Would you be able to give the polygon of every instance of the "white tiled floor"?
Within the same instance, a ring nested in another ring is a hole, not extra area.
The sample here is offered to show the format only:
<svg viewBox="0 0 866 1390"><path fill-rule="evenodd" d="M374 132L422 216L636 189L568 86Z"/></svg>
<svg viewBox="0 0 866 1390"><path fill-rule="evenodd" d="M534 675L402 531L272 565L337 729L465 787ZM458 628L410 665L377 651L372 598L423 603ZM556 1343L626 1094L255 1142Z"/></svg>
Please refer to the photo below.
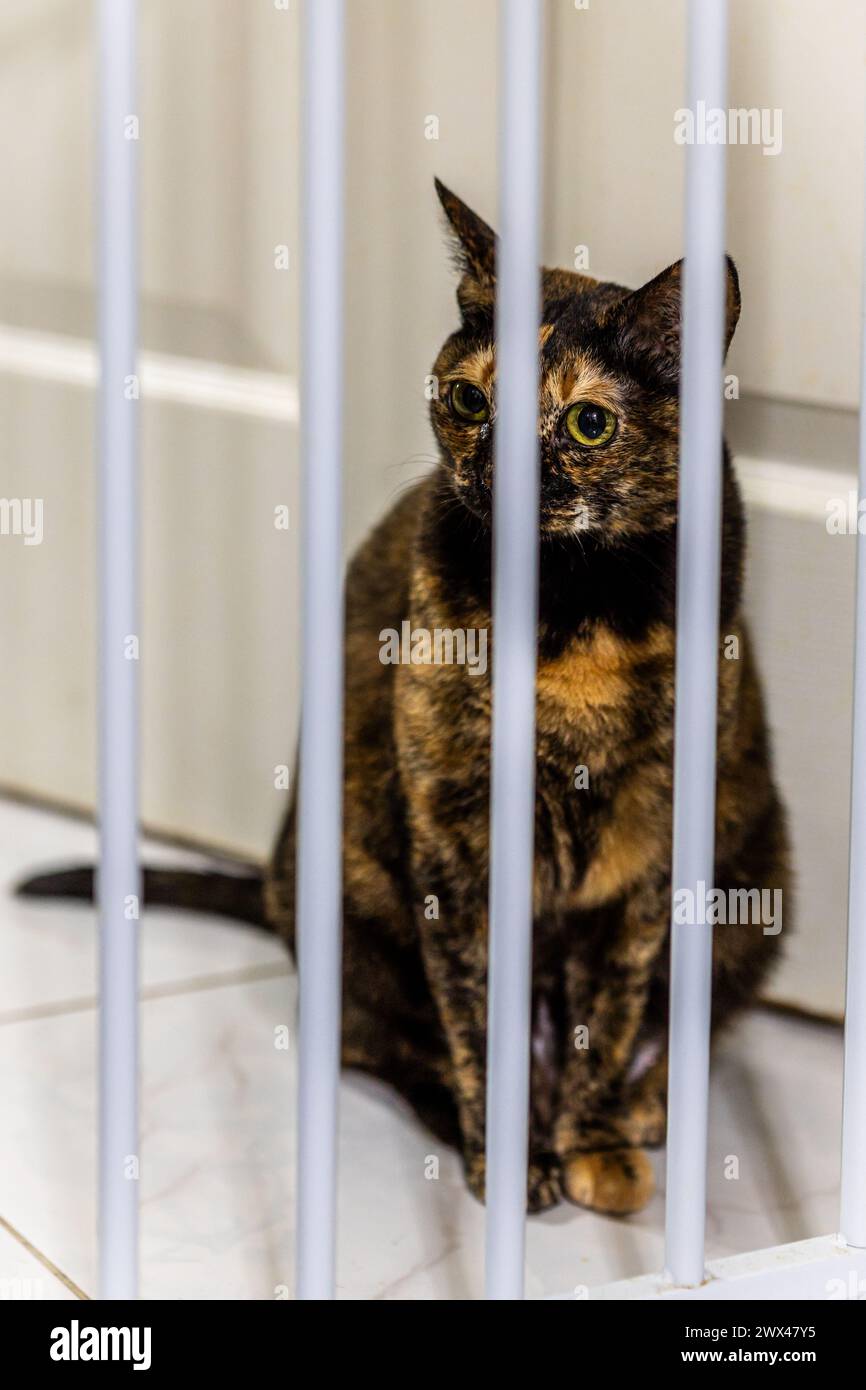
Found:
<svg viewBox="0 0 866 1390"><path fill-rule="evenodd" d="M143 925L142 1086L142 1294L160 1298L273 1298L292 1283L294 1054L274 1047L275 1030L285 1023L294 1034L294 980L281 948L247 927L154 910ZM10 898L9 885L26 869L94 856L92 830L51 814L0 802L0 1297L64 1298L95 1295L95 934L91 908L23 903ZM710 1155L709 1255L721 1255L835 1231L841 1091L840 1030L759 1012L743 1022L718 1051L714 1069ZM382 1085L349 1075L341 1093L339 1291L344 1298L465 1299L480 1294L484 1213L463 1188L457 1157L433 1141ZM528 1222L528 1293L537 1296L645 1272L662 1262L663 1202L658 1194L644 1213L621 1222L565 1206ZM426 1159L435 1154L440 1159L438 1180L425 1177ZM154 849L150 861L182 860L178 853Z"/></svg>

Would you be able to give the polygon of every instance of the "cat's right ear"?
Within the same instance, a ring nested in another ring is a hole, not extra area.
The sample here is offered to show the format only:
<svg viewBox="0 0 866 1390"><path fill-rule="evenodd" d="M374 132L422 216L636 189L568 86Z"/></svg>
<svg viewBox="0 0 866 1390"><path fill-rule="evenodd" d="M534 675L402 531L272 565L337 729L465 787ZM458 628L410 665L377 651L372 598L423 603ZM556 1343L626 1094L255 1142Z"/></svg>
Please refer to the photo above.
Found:
<svg viewBox="0 0 866 1390"><path fill-rule="evenodd" d="M449 223L452 236L453 258L462 275L457 292L458 301L464 316L475 310L493 308L495 292L496 237L490 226L437 178L435 182L436 191Z"/></svg>
<svg viewBox="0 0 866 1390"><path fill-rule="evenodd" d="M627 296L614 310L608 326L617 331L620 343L627 355L639 361L649 373L671 389L678 386L680 369L683 273L684 261L679 261L662 272L640 289ZM727 353L740 314L740 294L738 276L733 260L728 256L726 260L726 300L723 351Z"/></svg>

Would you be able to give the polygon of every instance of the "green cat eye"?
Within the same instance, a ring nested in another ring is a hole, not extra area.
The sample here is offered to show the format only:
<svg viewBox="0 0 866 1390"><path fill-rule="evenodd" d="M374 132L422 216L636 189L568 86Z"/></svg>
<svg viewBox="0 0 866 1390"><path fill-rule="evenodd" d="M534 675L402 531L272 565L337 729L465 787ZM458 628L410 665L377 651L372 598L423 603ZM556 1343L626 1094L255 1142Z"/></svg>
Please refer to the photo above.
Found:
<svg viewBox="0 0 866 1390"><path fill-rule="evenodd" d="M467 381L457 381L452 385L450 393L450 400L453 412L460 419L474 423L482 423L489 418L489 404L483 391L475 385Z"/></svg>
<svg viewBox="0 0 866 1390"><path fill-rule="evenodd" d="M566 416L566 426L572 437L579 443L586 446L594 447L606 444L613 436L617 423L617 417L607 408L588 401L581 401L570 408Z"/></svg>

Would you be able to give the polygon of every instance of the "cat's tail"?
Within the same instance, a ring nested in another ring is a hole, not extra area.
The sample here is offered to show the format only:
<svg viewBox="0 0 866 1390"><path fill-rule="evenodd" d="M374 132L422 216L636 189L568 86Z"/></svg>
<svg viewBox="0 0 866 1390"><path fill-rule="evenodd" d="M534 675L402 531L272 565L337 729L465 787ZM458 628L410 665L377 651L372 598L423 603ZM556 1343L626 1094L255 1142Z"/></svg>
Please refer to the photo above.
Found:
<svg viewBox="0 0 866 1390"><path fill-rule="evenodd" d="M255 871L234 873L214 870L159 869L147 867L143 869L143 893L145 906L164 906L214 914L240 920L268 930L272 930L265 915L263 895L263 875ZM35 875L16 884L15 895L24 898L66 898L94 901L95 872L93 866L77 866Z"/></svg>

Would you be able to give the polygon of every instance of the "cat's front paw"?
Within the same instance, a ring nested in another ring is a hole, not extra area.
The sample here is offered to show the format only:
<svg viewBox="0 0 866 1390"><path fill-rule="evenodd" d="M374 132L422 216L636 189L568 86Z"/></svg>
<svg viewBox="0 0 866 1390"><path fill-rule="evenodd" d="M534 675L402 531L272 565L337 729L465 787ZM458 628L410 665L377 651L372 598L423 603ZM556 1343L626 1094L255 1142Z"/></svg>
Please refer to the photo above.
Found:
<svg viewBox="0 0 866 1390"><path fill-rule="evenodd" d="M474 1197L483 1204L485 1200L486 1186L486 1163L485 1154L482 1152L464 1155L464 1169L467 1186Z"/></svg>
<svg viewBox="0 0 866 1390"><path fill-rule="evenodd" d="M562 1189L565 1196L576 1204L608 1214L625 1215L641 1210L652 1197L655 1186L654 1172L649 1157L641 1148L615 1148L601 1151L574 1152L562 1158Z"/></svg>
<svg viewBox="0 0 866 1390"><path fill-rule="evenodd" d="M547 1210L559 1202L561 1195L560 1173L557 1161L546 1157L529 1161L527 1177L527 1212L534 1214ZM474 1154L464 1159L467 1185L475 1197L483 1203L486 1196L486 1164L484 1154Z"/></svg>
<svg viewBox="0 0 866 1390"><path fill-rule="evenodd" d="M656 1097L645 1097L634 1105L622 1123L622 1135L630 1145L654 1148L662 1146L665 1142L666 1130L666 1107L663 1099Z"/></svg>
<svg viewBox="0 0 866 1390"><path fill-rule="evenodd" d="M530 1160L528 1168L527 1193L527 1211L532 1215L549 1209L558 1204L561 1198L561 1180L558 1162L549 1157L538 1160Z"/></svg>

